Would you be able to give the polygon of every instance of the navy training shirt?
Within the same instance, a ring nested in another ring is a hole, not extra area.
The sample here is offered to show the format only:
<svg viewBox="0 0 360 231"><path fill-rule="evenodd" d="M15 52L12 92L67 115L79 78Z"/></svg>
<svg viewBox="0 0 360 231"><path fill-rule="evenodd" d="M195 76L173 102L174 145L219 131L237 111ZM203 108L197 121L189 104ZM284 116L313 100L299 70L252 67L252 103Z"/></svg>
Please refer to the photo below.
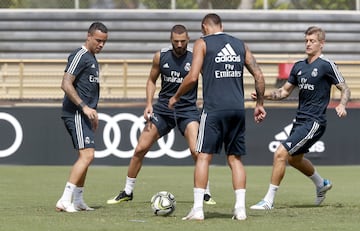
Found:
<svg viewBox="0 0 360 231"><path fill-rule="evenodd" d="M315 120L321 124L326 126L326 110L329 103L332 84L336 84L345 82L344 78L333 62L322 55L312 63L308 63L307 59L296 62L291 71L288 82L299 87L299 104L297 110L296 118Z"/></svg>
<svg viewBox="0 0 360 231"><path fill-rule="evenodd" d="M70 74L75 76L75 80L73 83L74 87L82 101L91 108L96 109L99 99L99 66L95 56L92 54L83 46L83 47L77 49L70 54L68 58L68 62L65 71ZM63 116L69 115L73 115L78 108L65 94L63 101Z"/></svg>
<svg viewBox="0 0 360 231"><path fill-rule="evenodd" d="M206 44L206 53L202 68L203 74L203 92L204 108L205 112L224 110L233 110L244 109L243 68L244 70L245 56L246 52L244 42L230 35L223 33L218 33L209 35L202 37Z"/></svg>
<svg viewBox="0 0 360 231"><path fill-rule="evenodd" d="M161 49L160 54L160 69L161 85L161 89L158 95L158 99L157 103L153 106L156 111L162 114L169 115L173 115L173 111L168 108L168 104L169 100L176 92L191 68L191 64L193 55L191 50L188 48L185 54L177 58L173 53L172 47ZM188 92L182 96L181 96L179 101L175 104L175 108L176 112L185 112L191 110L197 110L196 106L197 94L197 84Z"/></svg>

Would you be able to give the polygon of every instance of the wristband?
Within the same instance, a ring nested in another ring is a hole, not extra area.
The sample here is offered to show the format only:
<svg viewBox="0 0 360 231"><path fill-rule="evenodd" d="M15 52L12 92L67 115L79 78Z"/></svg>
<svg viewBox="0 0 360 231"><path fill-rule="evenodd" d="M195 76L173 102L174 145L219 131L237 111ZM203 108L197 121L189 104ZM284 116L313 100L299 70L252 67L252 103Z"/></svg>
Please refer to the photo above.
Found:
<svg viewBox="0 0 360 231"><path fill-rule="evenodd" d="M78 108L82 110L83 108L83 107L87 106L86 105L82 100L78 106Z"/></svg>

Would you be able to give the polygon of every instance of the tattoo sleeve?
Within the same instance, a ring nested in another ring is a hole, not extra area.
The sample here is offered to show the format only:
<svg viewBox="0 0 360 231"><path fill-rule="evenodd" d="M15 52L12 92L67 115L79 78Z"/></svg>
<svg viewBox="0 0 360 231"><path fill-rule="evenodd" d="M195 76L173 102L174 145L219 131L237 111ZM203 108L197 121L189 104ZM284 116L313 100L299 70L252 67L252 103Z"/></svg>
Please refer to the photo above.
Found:
<svg viewBox="0 0 360 231"><path fill-rule="evenodd" d="M257 96L257 103L261 105L263 104L264 99L265 87L265 83L264 76L260 67L257 63L255 58L248 49L247 51L246 62L246 67L250 73L254 78L255 82L255 88Z"/></svg>
<svg viewBox="0 0 360 231"><path fill-rule="evenodd" d="M345 107L350 98L351 94L350 88L348 87L346 83L342 82L344 83L340 83L335 86L341 91L341 95L340 104L344 105Z"/></svg>
<svg viewBox="0 0 360 231"><path fill-rule="evenodd" d="M271 95L271 99L273 100L277 100L282 99L281 94L282 93L282 89L280 88L275 90L274 90Z"/></svg>

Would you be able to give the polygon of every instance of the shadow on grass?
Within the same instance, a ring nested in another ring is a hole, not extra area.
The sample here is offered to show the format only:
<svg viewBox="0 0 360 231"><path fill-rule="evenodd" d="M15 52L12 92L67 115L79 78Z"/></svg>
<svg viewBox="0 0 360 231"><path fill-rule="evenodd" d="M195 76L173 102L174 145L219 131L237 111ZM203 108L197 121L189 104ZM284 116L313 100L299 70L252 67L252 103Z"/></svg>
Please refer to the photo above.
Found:
<svg viewBox="0 0 360 231"><path fill-rule="evenodd" d="M211 212L205 212L204 217L205 215L205 219L213 219L217 218L215 219L222 218L227 218L231 219L233 215L232 213L227 213Z"/></svg>
<svg viewBox="0 0 360 231"><path fill-rule="evenodd" d="M176 203L183 204L192 204L195 202L191 201L184 201L176 200Z"/></svg>
<svg viewBox="0 0 360 231"><path fill-rule="evenodd" d="M313 208L321 208L334 207L334 205L329 205L330 204L322 205L318 206L313 204L297 204L293 205L290 205L286 207L284 206L277 209L295 208L306 208L304 209ZM335 205L337 207L343 207L341 206Z"/></svg>

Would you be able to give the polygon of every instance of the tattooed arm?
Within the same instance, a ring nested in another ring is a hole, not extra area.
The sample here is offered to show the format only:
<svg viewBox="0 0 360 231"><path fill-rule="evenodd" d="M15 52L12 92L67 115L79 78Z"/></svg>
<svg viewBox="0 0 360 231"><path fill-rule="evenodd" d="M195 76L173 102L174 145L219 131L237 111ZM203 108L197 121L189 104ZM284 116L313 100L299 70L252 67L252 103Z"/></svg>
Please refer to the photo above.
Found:
<svg viewBox="0 0 360 231"><path fill-rule="evenodd" d="M265 94L265 98L269 100L281 100L288 97L291 93L295 87L295 86L291 84L288 82L286 82L283 86L277 89Z"/></svg>
<svg viewBox="0 0 360 231"><path fill-rule="evenodd" d="M249 49L247 45L246 47L245 45L246 53L245 65L247 69L254 78L255 82L255 89L257 97L257 103L261 105L263 105L264 96L265 88L265 83L264 76L262 72L262 71L257 63L255 58Z"/></svg>
<svg viewBox="0 0 360 231"><path fill-rule="evenodd" d="M344 117L347 115L346 108L347 102L349 101L351 93L349 88L345 82L335 85L341 91L341 95L340 102L336 108L335 107L336 112L339 117Z"/></svg>
<svg viewBox="0 0 360 231"><path fill-rule="evenodd" d="M254 119L256 123L262 122L265 118L266 116L266 112L263 106L264 98L265 86L265 82L263 74L258 64L257 63L255 58L247 46L245 44L246 54L245 61L245 65L247 69L252 75L254 77L255 83L255 89L257 97L253 100L256 100L256 106L254 112Z"/></svg>
<svg viewBox="0 0 360 231"><path fill-rule="evenodd" d="M269 100L281 100L288 97L291 93L295 87L295 85L293 85L288 82L286 82L283 86L279 88L269 92L265 92L264 97L264 99ZM257 98L257 94L258 93L255 92L251 93L251 98L254 100L258 99Z"/></svg>

